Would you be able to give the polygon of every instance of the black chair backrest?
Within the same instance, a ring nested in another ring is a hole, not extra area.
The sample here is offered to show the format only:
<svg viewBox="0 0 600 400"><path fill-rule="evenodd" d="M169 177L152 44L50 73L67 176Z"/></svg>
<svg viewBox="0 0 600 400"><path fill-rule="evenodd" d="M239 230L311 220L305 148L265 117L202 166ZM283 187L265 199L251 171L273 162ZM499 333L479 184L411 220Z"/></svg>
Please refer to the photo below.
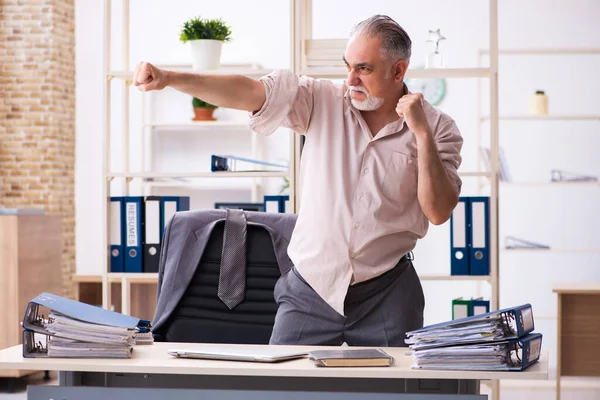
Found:
<svg viewBox="0 0 600 400"><path fill-rule="evenodd" d="M254 344L268 344L272 332L277 306L274 300L273 292L275 284L280 276L280 272L274 250L270 234L263 227L252 225L247 226L247 261L246 294L244 300L231 311L217 296L224 227L224 221L218 223L213 230L192 280L175 310L166 324L163 335L166 342L221 343Z"/></svg>

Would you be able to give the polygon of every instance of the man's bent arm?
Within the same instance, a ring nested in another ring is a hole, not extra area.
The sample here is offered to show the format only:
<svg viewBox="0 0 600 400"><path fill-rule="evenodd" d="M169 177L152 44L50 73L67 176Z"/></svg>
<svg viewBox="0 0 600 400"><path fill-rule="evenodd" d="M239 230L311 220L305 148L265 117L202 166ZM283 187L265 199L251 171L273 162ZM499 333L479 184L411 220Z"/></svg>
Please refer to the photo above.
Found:
<svg viewBox="0 0 600 400"><path fill-rule="evenodd" d="M431 132L427 134L416 136L418 152L418 184L417 193L419 202L424 213L429 220L435 225L440 225L448 220L458 201L458 194L455 185L448 176L439 155L436 143Z"/></svg>

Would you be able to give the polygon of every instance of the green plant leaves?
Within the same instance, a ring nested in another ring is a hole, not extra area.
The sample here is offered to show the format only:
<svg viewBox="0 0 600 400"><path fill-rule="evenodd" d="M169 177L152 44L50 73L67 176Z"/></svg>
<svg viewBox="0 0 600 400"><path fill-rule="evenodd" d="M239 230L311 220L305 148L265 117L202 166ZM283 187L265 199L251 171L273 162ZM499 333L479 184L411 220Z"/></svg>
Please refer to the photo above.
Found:
<svg viewBox="0 0 600 400"><path fill-rule="evenodd" d="M214 108L214 109L218 108L218 106L210 104L198 98L194 97L192 101L193 108Z"/></svg>
<svg viewBox="0 0 600 400"><path fill-rule="evenodd" d="M200 17L196 17L184 22L180 35L180 41L184 43L190 40L207 39L219 40L225 42L231 41L231 29L220 19L201 19Z"/></svg>

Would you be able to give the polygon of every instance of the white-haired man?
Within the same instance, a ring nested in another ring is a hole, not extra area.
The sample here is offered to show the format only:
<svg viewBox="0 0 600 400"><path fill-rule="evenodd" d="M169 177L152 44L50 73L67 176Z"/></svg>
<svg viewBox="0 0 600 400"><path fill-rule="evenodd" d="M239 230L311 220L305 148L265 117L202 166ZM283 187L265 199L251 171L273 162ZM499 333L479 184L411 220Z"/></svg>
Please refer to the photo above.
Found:
<svg viewBox="0 0 600 400"><path fill-rule="evenodd" d="M165 71L147 63L140 63L135 69L134 84L144 91L159 90L168 86L223 107L250 111L250 126L256 132L269 135L282 125L306 136L300 171L300 209L288 253L295 267L279 279L275 288L275 298L279 306L271 339L271 344L348 345L404 346L405 332L421 327L423 323L424 295L409 255L418 240L426 234L429 223L440 224L448 220L458 200L461 184L457 171L461 161L462 138L453 120L426 102L420 93L409 93L403 81L411 56L411 39L391 17L376 15L359 23L353 31L344 55L348 70L348 80L342 83L296 76L288 71L277 71L258 80L240 76L219 76Z"/></svg>

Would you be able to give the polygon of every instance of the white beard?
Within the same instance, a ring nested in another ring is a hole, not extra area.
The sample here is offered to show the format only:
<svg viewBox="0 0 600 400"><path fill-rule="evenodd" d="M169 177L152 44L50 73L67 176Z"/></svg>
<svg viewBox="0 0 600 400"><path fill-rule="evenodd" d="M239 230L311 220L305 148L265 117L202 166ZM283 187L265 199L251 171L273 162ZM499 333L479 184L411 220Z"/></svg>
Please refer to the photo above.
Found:
<svg viewBox="0 0 600 400"><path fill-rule="evenodd" d="M355 99L351 97L351 104L357 109L361 111L373 111L379 108L383 103L385 99L373 96L371 96L367 91L367 90L361 87L354 86L350 86L349 89L351 91L355 91L363 93L366 95L366 99L361 101Z"/></svg>

